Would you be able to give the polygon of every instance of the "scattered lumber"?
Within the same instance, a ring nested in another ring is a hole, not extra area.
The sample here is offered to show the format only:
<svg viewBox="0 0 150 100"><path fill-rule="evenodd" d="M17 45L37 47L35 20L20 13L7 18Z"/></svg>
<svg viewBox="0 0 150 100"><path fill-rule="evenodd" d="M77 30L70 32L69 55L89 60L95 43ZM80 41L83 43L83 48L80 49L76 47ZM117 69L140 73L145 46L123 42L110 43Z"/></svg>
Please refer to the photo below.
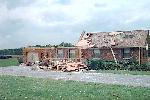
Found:
<svg viewBox="0 0 150 100"><path fill-rule="evenodd" d="M75 62L70 60L70 61L63 60L59 61L44 60L40 62L37 62L39 61L32 63L30 63L30 62L25 65L32 66L36 66L41 69L46 70L53 70L66 72L77 71L88 70L88 67L82 62Z"/></svg>

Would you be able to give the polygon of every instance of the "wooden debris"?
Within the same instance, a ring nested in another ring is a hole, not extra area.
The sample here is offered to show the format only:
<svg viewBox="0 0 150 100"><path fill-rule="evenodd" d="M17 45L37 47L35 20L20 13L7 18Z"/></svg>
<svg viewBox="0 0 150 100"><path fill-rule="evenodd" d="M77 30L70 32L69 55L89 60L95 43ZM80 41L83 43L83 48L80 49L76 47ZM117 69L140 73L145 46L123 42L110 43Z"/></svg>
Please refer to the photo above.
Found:
<svg viewBox="0 0 150 100"><path fill-rule="evenodd" d="M63 72L67 71L68 72L73 71L77 71L84 70L82 69L88 70L88 67L82 62L76 62L63 60L59 61L52 61L48 60L44 60L41 62L37 62L28 64L26 65L34 66L34 69L38 69L48 70L52 70L63 71ZM36 68L35 67L36 65Z"/></svg>

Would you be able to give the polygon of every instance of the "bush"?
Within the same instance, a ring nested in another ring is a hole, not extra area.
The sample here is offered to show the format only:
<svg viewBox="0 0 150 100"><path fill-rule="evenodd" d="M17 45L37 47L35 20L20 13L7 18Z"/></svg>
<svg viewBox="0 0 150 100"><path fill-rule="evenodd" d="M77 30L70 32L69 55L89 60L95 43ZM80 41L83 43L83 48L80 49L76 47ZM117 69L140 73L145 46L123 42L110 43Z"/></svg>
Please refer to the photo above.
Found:
<svg viewBox="0 0 150 100"><path fill-rule="evenodd" d="M114 61L110 61L98 60L90 60L89 59L88 64L89 69L96 70L124 70L137 71L135 70L140 71L150 71L150 63L144 64L139 65L137 61L133 60L127 61L118 62L118 63L117 65Z"/></svg>
<svg viewBox="0 0 150 100"><path fill-rule="evenodd" d="M150 71L150 62L149 62L145 64L143 64L141 65L141 69L143 69L145 71Z"/></svg>
<svg viewBox="0 0 150 100"><path fill-rule="evenodd" d="M88 63L89 69L96 70L101 70L99 69L104 70L114 70L119 68L119 64L118 66L114 61L110 61L96 60L92 60L88 61Z"/></svg>

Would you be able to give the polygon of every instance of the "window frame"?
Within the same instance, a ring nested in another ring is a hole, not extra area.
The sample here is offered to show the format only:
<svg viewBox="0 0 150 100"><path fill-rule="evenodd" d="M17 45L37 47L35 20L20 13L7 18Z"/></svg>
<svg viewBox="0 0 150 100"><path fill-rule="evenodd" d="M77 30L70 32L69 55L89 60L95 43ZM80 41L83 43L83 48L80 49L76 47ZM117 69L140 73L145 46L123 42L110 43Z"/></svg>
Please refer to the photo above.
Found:
<svg viewBox="0 0 150 100"><path fill-rule="evenodd" d="M131 56L131 48L123 48L123 58L130 58Z"/></svg>
<svg viewBox="0 0 150 100"><path fill-rule="evenodd" d="M69 58L76 58L76 50L72 49L70 49L69 52ZM73 53L70 51L75 51ZM72 57L72 55L73 55L73 56Z"/></svg>
<svg viewBox="0 0 150 100"><path fill-rule="evenodd" d="M96 59L100 59L101 58L101 54L100 49L96 48L94 48L92 49L93 55L92 53L92 58ZM98 51L98 52L97 53L97 51Z"/></svg>
<svg viewBox="0 0 150 100"><path fill-rule="evenodd" d="M57 52L57 58L64 58L64 50L63 49L58 49ZM59 53L60 50L61 50L63 52Z"/></svg>

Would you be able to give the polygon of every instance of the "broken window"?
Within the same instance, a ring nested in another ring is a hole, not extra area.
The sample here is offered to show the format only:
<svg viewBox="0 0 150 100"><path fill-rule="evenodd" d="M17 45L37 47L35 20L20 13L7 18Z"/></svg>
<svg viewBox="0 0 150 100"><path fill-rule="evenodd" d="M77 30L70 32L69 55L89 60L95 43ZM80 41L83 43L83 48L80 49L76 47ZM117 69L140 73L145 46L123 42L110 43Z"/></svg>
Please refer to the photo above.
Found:
<svg viewBox="0 0 150 100"><path fill-rule="evenodd" d="M130 58L130 48L124 48L123 51L123 58Z"/></svg>
<svg viewBox="0 0 150 100"><path fill-rule="evenodd" d="M75 58L75 50L70 50L69 53L69 58Z"/></svg>
<svg viewBox="0 0 150 100"><path fill-rule="evenodd" d="M58 50L57 53L57 58L63 58L64 56L63 50Z"/></svg>
<svg viewBox="0 0 150 100"><path fill-rule="evenodd" d="M100 50L98 49L93 49L93 58L100 58Z"/></svg>

